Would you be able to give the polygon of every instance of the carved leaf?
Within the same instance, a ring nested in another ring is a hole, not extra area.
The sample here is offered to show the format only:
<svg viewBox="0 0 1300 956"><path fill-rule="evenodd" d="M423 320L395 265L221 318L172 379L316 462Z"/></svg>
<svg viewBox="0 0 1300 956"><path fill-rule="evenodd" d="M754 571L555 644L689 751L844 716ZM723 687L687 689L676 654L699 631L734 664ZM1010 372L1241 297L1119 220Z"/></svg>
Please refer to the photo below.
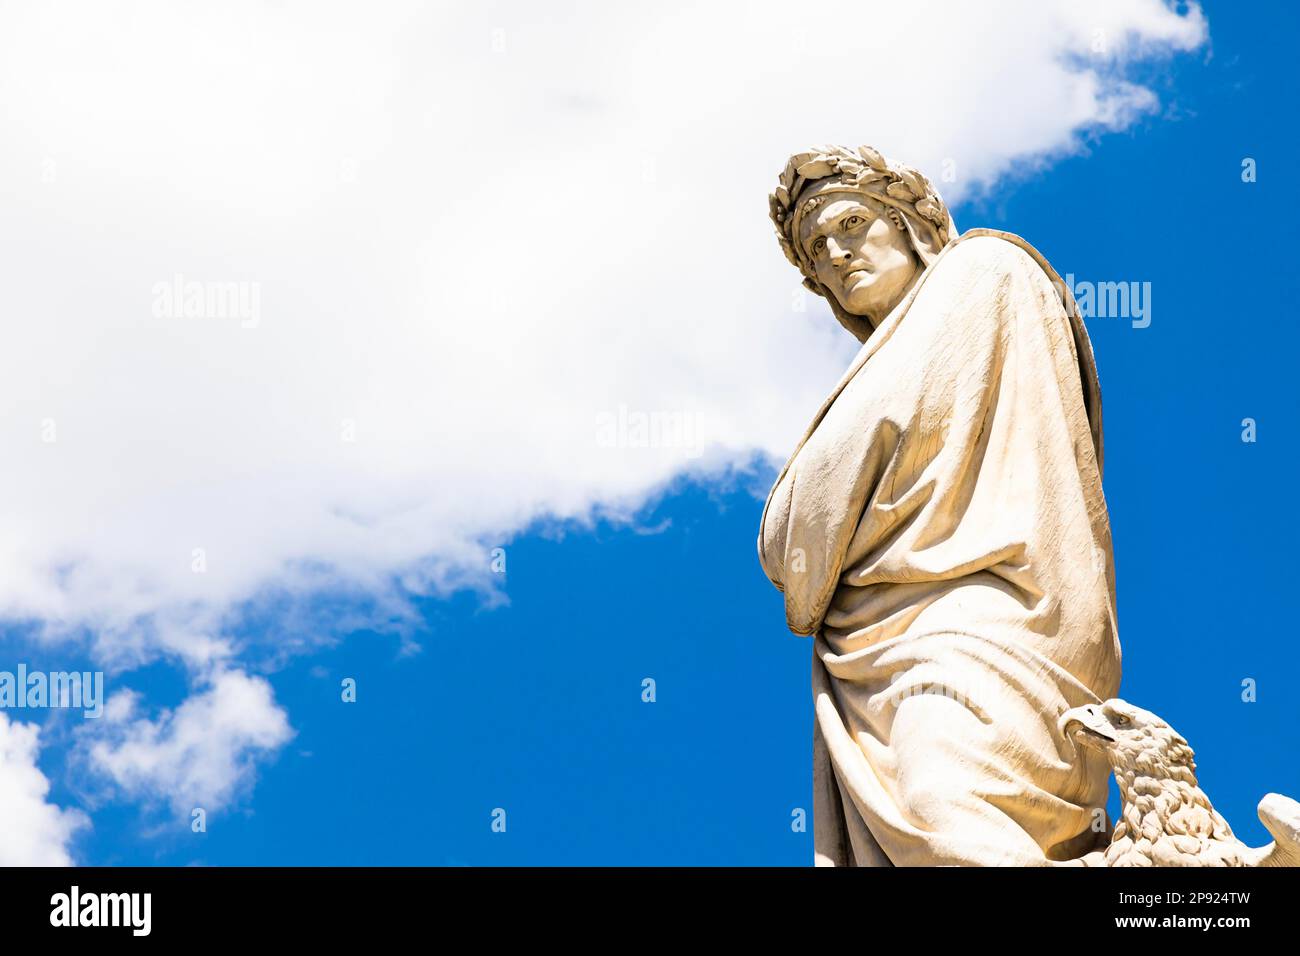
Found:
<svg viewBox="0 0 1300 956"><path fill-rule="evenodd" d="M823 178L832 174L834 169L828 160L819 158L806 162L797 168L797 173L807 179L812 179Z"/></svg>
<svg viewBox="0 0 1300 956"><path fill-rule="evenodd" d="M905 182L898 182L890 183L886 189L886 193L891 197L909 202L915 201L917 197Z"/></svg>
<svg viewBox="0 0 1300 956"><path fill-rule="evenodd" d="M899 174L903 182L907 184L916 198L920 198L926 195L927 190L925 184L921 182L917 175L909 169L904 168L899 170Z"/></svg>
<svg viewBox="0 0 1300 956"><path fill-rule="evenodd" d="M938 204L931 198L927 196L919 200L916 204L917 212L928 220L938 225L942 225L940 218L940 212Z"/></svg>
<svg viewBox="0 0 1300 956"><path fill-rule="evenodd" d="M865 162L872 168L879 171L883 171L887 169L887 165L883 156L877 151L871 147L863 145L858 148L858 153Z"/></svg>

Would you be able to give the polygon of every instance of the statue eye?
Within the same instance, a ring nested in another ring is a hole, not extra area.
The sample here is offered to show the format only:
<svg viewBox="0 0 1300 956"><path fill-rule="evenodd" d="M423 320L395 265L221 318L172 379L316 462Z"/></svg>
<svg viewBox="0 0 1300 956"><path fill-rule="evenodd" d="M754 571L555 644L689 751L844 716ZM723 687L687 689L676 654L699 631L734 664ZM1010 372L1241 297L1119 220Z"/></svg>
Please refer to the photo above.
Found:
<svg viewBox="0 0 1300 956"><path fill-rule="evenodd" d="M847 228L852 228L866 221L861 216L853 215L848 217L847 217L843 224Z"/></svg>
<svg viewBox="0 0 1300 956"><path fill-rule="evenodd" d="M1118 714L1113 722L1118 726L1125 726L1130 723L1130 719L1126 716L1122 714Z"/></svg>
<svg viewBox="0 0 1300 956"><path fill-rule="evenodd" d="M824 238L819 238L814 241L813 248L812 246L814 255L818 255L822 253L826 246L826 242Z"/></svg>

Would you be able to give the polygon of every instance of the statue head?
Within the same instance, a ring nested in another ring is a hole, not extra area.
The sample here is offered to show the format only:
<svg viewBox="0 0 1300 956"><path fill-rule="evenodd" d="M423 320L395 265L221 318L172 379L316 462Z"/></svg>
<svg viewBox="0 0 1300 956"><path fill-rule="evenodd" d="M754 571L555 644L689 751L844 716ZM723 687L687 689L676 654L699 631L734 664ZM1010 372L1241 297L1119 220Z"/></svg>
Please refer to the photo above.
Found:
<svg viewBox="0 0 1300 956"><path fill-rule="evenodd" d="M871 147L863 146L855 150L834 146L823 146L792 155L769 202L782 250L804 276L804 286L827 299L839 322L863 342L882 318L901 300L913 281L955 236L956 228L946 207L927 179L919 171L888 161Z"/></svg>

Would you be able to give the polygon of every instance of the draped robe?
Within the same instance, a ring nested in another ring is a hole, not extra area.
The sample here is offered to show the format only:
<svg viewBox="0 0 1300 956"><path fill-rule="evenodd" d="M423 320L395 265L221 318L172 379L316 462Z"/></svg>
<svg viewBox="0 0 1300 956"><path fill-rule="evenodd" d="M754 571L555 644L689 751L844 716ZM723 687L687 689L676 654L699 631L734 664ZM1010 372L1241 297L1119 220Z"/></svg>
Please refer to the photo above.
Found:
<svg viewBox="0 0 1300 956"><path fill-rule="evenodd" d="M793 454L767 498L758 545L763 570L783 593L789 629L813 636L815 861L824 865L1038 865L1079 856L1106 843L1109 769L1103 759L1058 737L1055 720L1065 709L1115 696L1120 678L1111 539L1102 487L1100 398L1090 342L1069 292L1042 257L1018 236L974 229L944 248L905 297L875 329Z"/></svg>

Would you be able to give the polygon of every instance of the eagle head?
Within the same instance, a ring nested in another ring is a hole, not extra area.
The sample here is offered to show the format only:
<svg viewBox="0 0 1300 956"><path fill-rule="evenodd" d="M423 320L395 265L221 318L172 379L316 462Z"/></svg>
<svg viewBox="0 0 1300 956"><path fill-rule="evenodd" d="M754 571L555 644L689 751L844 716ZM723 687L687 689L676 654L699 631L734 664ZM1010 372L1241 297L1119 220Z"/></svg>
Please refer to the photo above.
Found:
<svg viewBox="0 0 1300 956"><path fill-rule="evenodd" d="M1058 720L1058 731L1077 746L1099 752L1104 755L1114 770L1120 773L1127 771L1163 779L1180 777L1195 786L1194 753L1185 739L1157 715L1116 697L1098 704L1088 704L1065 711Z"/></svg>

